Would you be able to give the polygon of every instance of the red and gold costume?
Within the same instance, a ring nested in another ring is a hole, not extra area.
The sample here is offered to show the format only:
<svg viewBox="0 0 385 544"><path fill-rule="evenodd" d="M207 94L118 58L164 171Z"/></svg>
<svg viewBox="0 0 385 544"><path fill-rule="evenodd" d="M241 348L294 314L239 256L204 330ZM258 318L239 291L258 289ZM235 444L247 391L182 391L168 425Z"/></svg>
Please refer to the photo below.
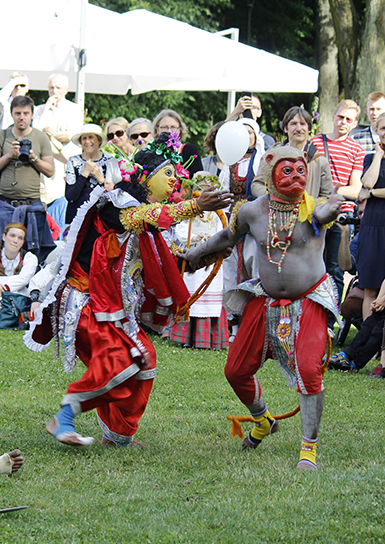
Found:
<svg viewBox="0 0 385 544"><path fill-rule="evenodd" d="M187 301L189 294L180 276L176 263L158 229L169 228L171 224L199 214L195 200L161 206L157 203L140 205L133 197L121 190L111 191L108 202L100 198L103 188L97 188L91 195L91 200L82 207L72 225L63 257L63 267L54 282L50 293L41 307L43 311L25 338L26 345L36 351L42 350L56 334L57 344L60 335L66 371L70 371L79 357L88 368L81 379L69 385L61 406L70 405L73 415L96 408L100 425L107 439L119 445L131 444L139 421L146 407L156 372L156 354L151 342L138 324L139 318L159 331L166 324L169 314ZM92 253L89 267L84 258L86 251Z"/></svg>

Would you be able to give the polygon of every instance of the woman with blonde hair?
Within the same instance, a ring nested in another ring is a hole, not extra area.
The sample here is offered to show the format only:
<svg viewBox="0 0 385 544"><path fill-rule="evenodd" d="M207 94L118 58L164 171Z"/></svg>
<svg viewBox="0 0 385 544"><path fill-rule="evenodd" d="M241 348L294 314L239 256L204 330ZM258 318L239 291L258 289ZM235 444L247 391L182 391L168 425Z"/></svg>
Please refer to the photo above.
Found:
<svg viewBox="0 0 385 544"><path fill-rule="evenodd" d="M123 151L128 157L133 153L135 149L135 145L132 144L128 136L127 131L129 124L127 120L123 117L118 117L110 120L106 125L105 130L107 137L107 141L113 143L117 147Z"/></svg>

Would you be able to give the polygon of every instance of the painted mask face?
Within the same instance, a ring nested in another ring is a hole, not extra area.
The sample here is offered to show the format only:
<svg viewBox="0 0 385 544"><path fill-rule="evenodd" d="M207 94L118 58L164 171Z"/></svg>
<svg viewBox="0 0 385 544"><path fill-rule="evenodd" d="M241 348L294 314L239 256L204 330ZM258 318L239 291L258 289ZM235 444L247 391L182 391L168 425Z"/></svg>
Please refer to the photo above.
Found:
<svg viewBox="0 0 385 544"><path fill-rule="evenodd" d="M150 196L157 201L160 202L167 199L173 193L176 180L177 179L175 167L171 162L162 167L154 174L150 178L147 182L146 185Z"/></svg>
<svg viewBox="0 0 385 544"><path fill-rule="evenodd" d="M291 160L287 158L279 161L273 167L272 178L274 186L281 195L290 199L290 200L298 198L302 196L305 190L307 181L307 170L306 163L301 159Z"/></svg>

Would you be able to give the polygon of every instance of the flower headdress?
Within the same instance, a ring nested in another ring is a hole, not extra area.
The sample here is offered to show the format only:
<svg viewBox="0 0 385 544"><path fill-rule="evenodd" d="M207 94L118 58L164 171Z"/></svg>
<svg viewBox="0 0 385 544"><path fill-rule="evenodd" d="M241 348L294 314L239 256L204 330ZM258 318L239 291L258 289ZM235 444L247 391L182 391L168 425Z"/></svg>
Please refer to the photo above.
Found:
<svg viewBox="0 0 385 544"><path fill-rule="evenodd" d="M153 139L146 145L145 150L153 150L158 155L163 157L167 161L171 161L177 164L181 162L181 156L178 151L181 145L178 133L176 132L171 132L166 142L160 141L159 143L159 139Z"/></svg>
<svg viewBox="0 0 385 544"><path fill-rule="evenodd" d="M157 138L150 141L142 151L143 152L155 152L155 154L164 160L151 171L144 170L142 175L138 180L143 186L146 185L147 181L157 172L167 164L172 162L177 165L181 162L181 155L177 152L181 145L178 133L173 131L170 133L163 133ZM175 188L179 191L180 183L177 183ZM145 168L144 164L143 168Z"/></svg>

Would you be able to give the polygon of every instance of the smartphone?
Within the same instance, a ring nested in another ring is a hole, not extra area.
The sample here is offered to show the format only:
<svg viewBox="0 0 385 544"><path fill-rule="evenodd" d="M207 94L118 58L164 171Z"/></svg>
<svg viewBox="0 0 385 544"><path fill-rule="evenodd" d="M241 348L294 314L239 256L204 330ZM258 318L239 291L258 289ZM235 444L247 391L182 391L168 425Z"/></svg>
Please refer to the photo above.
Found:
<svg viewBox="0 0 385 544"><path fill-rule="evenodd" d="M249 118L253 119L253 117L251 109L246 109L243 113L243 117ZM241 93L241 97L245 97L245 96L251 99L251 93L249 92L245 92L245 91Z"/></svg>

